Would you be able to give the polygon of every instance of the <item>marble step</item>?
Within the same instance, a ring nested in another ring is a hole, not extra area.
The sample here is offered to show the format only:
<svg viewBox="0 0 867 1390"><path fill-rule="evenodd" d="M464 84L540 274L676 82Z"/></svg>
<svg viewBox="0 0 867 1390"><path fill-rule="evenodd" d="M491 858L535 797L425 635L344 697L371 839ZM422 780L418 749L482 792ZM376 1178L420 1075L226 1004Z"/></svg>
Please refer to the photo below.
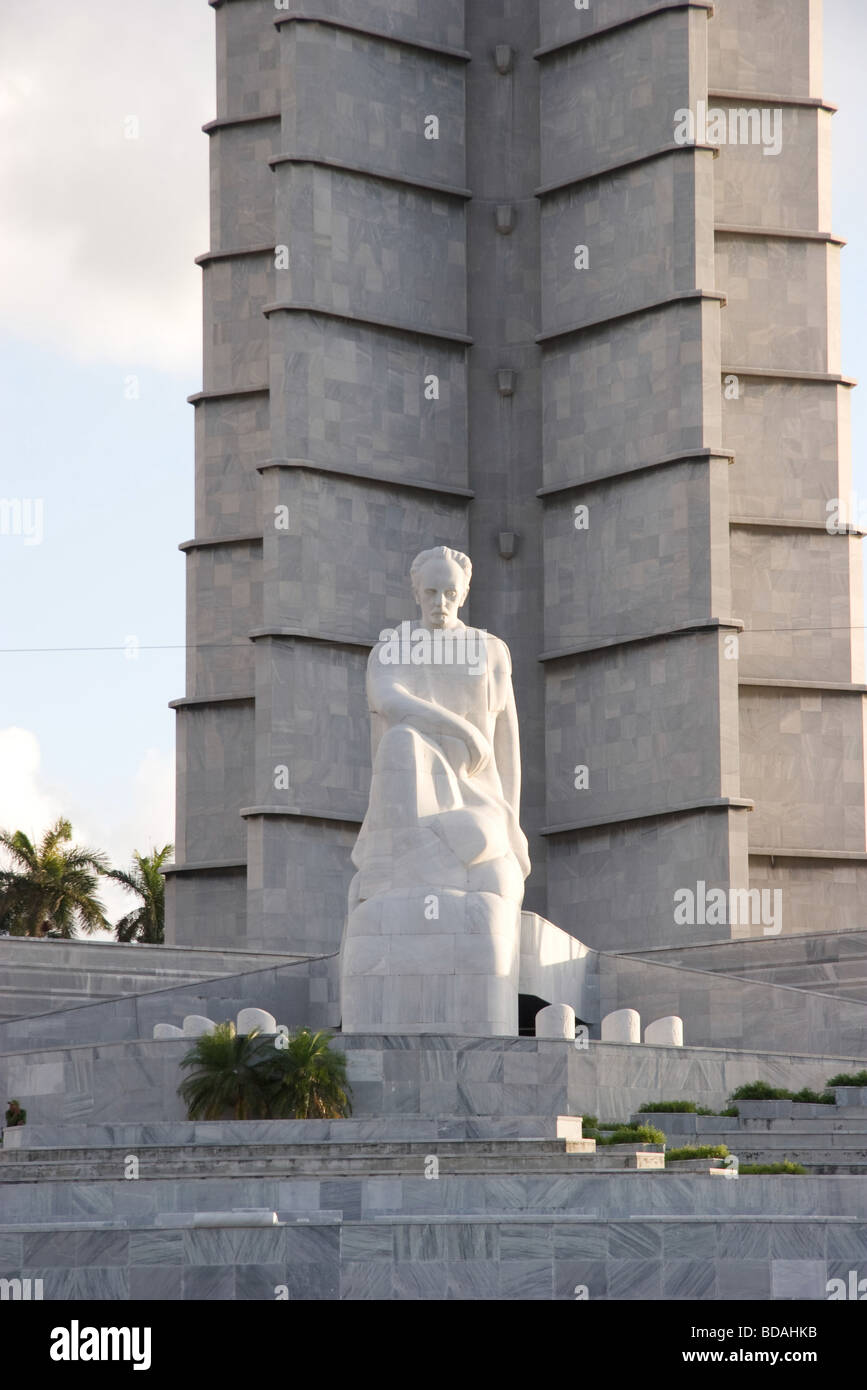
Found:
<svg viewBox="0 0 867 1390"><path fill-rule="evenodd" d="M653 1124L670 1136L703 1136L709 1133L772 1132L787 1132L793 1130L831 1132L840 1129L867 1133L867 1108L852 1106L804 1106L798 1107L790 1114L741 1115L737 1117L714 1115L702 1116L691 1113L655 1112L634 1112L629 1119L631 1124Z"/></svg>
<svg viewBox="0 0 867 1390"><path fill-rule="evenodd" d="M736 1154L741 1163L775 1163L790 1161L809 1166L843 1165L859 1172L862 1166L867 1170L867 1146L827 1147L789 1145L784 1148L769 1148L763 1145L757 1146L740 1145L736 1147L729 1145L730 1152Z"/></svg>
<svg viewBox="0 0 867 1390"><path fill-rule="evenodd" d="M759 1151L767 1153L781 1153L797 1149L802 1152L839 1152L846 1151L867 1153L867 1135L844 1132L806 1132L793 1130L787 1133L749 1133L710 1135L702 1135L694 1142L701 1145L724 1144L733 1152ZM669 1149L689 1146L693 1144L689 1137L677 1136L676 1141L669 1138L667 1145Z"/></svg>
<svg viewBox="0 0 867 1390"><path fill-rule="evenodd" d="M380 1176L283 1178L279 1175L226 1177L212 1170L191 1176L149 1177L145 1172L138 1181L100 1179L80 1182L46 1179L3 1183L0 1187L0 1213L4 1227L100 1221L152 1228L164 1213L261 1207L313 1216L324 1209L340 1211L345 1221L373 1221L424 1214L431 1219L478 1220L503 1212L508 1221L539 1217L547 1221L581 1219L606 1224L615 1219L630 1222L676 1220L687 1217L734 1222L847 1222L862 1228L867 1222L867 1182L859 1175L755 1176L732 1182L700 1172L624 1168L610 1172L590 1170L581 1159L566 1173L453 1175L443 1169L439 1181L428 1181L417 1168L410 1176L394 1175L385 1183Z"/></svg>
<svg viewBox="0 0 867 1390"><path fill-rule="evenodd" d="M236 1143L225 1145L173 1144L105 1147L86 1145L73 1145L51 1149L0 1149L0 1173L9 1162L14 1164L85 1159L103 1160L122 1164L127 1154L133 1153L143 1161L164 1161L190 1157L213 1163L222 1159L277 1158L296 1156L324 1156L333 1154L386 1155L427 1155L433 1151L429 1140L388 1139L360 1141L309 1141L305 1143ZM446 1139L435 1141L437 1155L462 1154L511 1154L575 1152L592 1153L596 1151L596 1141L592 1139L528 1138L502 1138Z"/></svg>
<svg viewBox="0 0 867 1390"><path fill-rule="evenodd" d="M852 1117L845 1112L835 1113L831 1119L816 1118L792 1119L787 1118L767 1120L747 1119L740 1121L737 1133L761 1134L766 1133L777 1133L781 1134L794 1132L811 1133L832 1133L843 1132L867 1135L867 1113L857 1113Z"/></svg>
<svg viewBox="0 0 867 1390"><path fill-rule="evenodd" d="M134 1150L144 1147L257 1145L338 1142L440 1142L450 1140L527 1140L568 1139L576 1142L582 1138L581 1116L553 1115L508 1116L458 1116L384 1115L359 1119L320 1120L186 1121L104 1124L97 1123L29 1124L4 1131L4 1151L111 1148Z"/></svg>
<svg viewBox="0 0 867 1390"><path fill-rule="evenodd" d="M518 1176L616 1172L629 1169L665 1172L663 1146L633 1145L606 1146L597 1152L593 1140L527 1141L471 1141L431 1145L423 1143L307 1145L273 1147L229 1148L140 1150L138 1177L150 1180L197 1178L251 1178L424 1177L433 1157L438 1164L431 1177L490 1175ZM129 1171L129 1152L104 1150L37 1152L19 1155L7 1154L0 1159L0 1184L54 1182L126 1181L125 1173Z"/></svg>

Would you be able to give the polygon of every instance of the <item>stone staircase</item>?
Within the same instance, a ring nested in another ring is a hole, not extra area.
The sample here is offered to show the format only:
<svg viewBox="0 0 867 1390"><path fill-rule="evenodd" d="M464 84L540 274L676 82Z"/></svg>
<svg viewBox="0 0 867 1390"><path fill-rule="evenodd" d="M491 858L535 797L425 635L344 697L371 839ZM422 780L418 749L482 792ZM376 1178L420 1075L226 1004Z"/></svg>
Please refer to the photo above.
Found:
<svg viewBox="0 0 867 1390"><path fill-rule="evenodd" d="M421 1177L435 1158L435 1176L548 1176L580 1172L611 1173L632 1169L664 1171L664 1146L647 1144L607 1145L597 1151L596 1140L581 1137L581 1118L561 1116L549 1121L534 1116L510 1120L457 1118L402 1126L400 1117L383 1117L382 1122L324 1121L221 1122L144 1126L95 1126L91 1136L84 1126L27 1127L9 1131L0 1155L0 1183L128 1181L130 1157L136 1160L136 1176L153 1181L188 1179Z"/></svg>
<svg viewBox="0 0 867 1390"><path fill-rule="evenodd" d="M304 959L296 954L267 955L245 951L92 941L0 937L0 1022L34 1017L185 986L191 986Z"/></svg>
<svg viewBox="0 0 867 1390"><path fill-rule="evenodd" d="M863 1103L826 1105L778 1101L741 1101L738 1106L740 1113L737 1117L709 1116L671 1112L638 1112L632 1117L636 1123L655 1123L666 1135L668 1148L725 1144L742 1164L773 1164L787 1161L800 1164L811 1173L819 1175L867 1175L867 1094L865 1090Z"/></svg>
<svg viewBox="0 0 867 1390"><path fill-rule="evenodd" d="M46 1301L122 1300L468 1300L825 1299L828 1280L861 1268L867 1258L867 1185L855 1176L751 1177L731 1183L709 1175L709 1162L666 1172L660 1146L597 1146L582 1136L579 1117L427 1116L397 1114L337 1121L178 1122L29 1125L6 1131L0 1161L0 1278L43 1280ZM711 1142L706 1116L652 1117L681 1121L671 1143ZM741 1133L763 1142L773 1128L729 1122L725 1141L742 1156ZM817 1128L804 1131L826 1144L820 1116Z"/></svg>

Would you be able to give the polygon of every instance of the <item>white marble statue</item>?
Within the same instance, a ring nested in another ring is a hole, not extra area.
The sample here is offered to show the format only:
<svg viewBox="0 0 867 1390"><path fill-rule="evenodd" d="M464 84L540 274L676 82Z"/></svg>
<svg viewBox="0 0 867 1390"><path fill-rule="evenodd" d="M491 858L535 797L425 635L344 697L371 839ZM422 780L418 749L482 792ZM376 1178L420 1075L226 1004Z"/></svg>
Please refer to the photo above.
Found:
<svg viewBox="0 0 867 1390"><path fill-rule="evenodd" d="M357 871L350 887L349 910L341 955L342 1025L346 1032L443 1032L487 1036L516 1034L521 901L529 864L526 839L519 825L520 753L509 652L502 640L463 624L457 616L467 597L472 567L467 556L444 546L418 554L411 568L412 589L422 614L419 620L382 633L369 658L367 679L372 741L372 777L368 811L351 855Z"/></svg>

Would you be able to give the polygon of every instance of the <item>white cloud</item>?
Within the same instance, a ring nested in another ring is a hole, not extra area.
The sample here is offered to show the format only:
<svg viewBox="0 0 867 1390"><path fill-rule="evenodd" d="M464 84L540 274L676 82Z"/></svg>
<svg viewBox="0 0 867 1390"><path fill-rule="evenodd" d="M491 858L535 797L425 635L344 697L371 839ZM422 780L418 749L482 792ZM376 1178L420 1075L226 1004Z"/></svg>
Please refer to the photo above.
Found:
<svg viewBox="0 0 867 1390"><path fill-rule="evenodd" d="M208 248L208 142L199 127L215 114L213 12L200 0L149 0L143 5L119 5L116 0L89 0L86 6L47 5L36 0L2 0L0 43L6 69L0 79L0 261L5 266L0 288L0 323L7 336L59 350L79 361L197 372L201 347L200 273L192 258ZM138 139L125 138L125 121L138 120Z"/></svg>
<svg viewBox="0 0 867 1390"><path fill-rule="evenodd" d="M11 831L21 829L32 839L63 813L62 797L46 785L40 773L40 751L38 739L31 731L15 726L0 730L0 767L3 775L0 781L0 828Z"/></svg>
<svg viewBox="0 0 867 1390"><path fill-rule="evenodd" d="M20 828L32 839L40 838L51 823L63 814L72 822L74 842L107 852L113 867L128 869L134 849L144 853L173 840L174 808L174 761L171 754L148 748L134 775L130 790L117 792L126 814L108 816L105 796L100 794L98 803L84 803L62 789L49 785L42 772L39 742L34 732L15 726L0 730L0 764L3 774L0 784L0 827L12 831ZM99 892L112 923L136 906L137 899L118 886L103 881Z"/></svg>

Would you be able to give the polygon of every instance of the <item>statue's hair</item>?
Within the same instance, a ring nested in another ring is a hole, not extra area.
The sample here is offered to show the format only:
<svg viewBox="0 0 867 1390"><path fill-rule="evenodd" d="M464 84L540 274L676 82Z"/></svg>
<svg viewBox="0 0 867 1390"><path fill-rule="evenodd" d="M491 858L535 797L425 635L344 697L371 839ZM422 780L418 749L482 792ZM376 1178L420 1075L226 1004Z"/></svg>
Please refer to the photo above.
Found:
<svg viewBox="0 0 867 1390"><path fill-rule="evenodd" d="M469 589L472 573L472 563L467 555L454 549L444 546L440 546L420 552L413 561L410 570L410 577L413 590L415 592L420 571L427 562L436 559L445 559L450 560L458 564L464 573L467 591Z"/></svg>

